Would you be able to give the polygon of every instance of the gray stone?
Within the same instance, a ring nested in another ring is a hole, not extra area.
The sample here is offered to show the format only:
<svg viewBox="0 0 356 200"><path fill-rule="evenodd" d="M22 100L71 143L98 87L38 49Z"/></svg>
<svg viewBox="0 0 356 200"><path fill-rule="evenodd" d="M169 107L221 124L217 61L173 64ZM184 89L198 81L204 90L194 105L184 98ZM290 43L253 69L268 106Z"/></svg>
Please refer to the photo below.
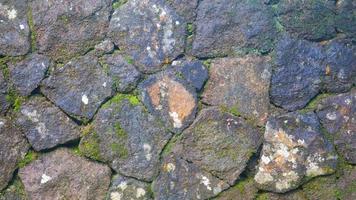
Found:
<svg viewBox="0 0 356 200"><path fill-rule="evenodd" d="M112 41L108 39L106 39L100 43L96 45L95 44L95 49L96 53L100 55L103 54L108 54L113 52L114 50L114 45Z"/></svg>
<svg viewBox="0 0 356 200"><path fill-rule="evenodd" d="M322 100L320 104L318 105L317 114L323 126L326 130L332 136L334 140L334 144L337 148L337 151L349 162L356 165L356 91L354 88L351 92L334 96L328 97Z"/></svg>
<svg viewBox="0 0 356 200"><path fill-rule="evenodd" d="M334 172L337 164L337 156L332 146L324 137L321 132L321 128L317 116L312 112L302 114L295 112L271 118L267 123L264 138L265 140L263 145L262 154L258 167L258 171L254 178L258 188L265 190L281 193L297 188L305 181L317 176L329 174Z"/></svg>
<svg viewBox="0 0 356 200"><path fill-rule="evenodd" d="M104 198L109 187L111 172L110 168L102 164L89 161L84 158L75 155L66 149L61 148L52 152L44 154L37 160L19 170L19 175L24 185L26 192L30 199L50 199L54 200L65 199L86 199L90 200L99 199L104 199Z"/></svg>
<svg viewBox="0 0 356 200"><path fill-rule="evenodd" d="M104 68L107 72L108 76L111 77L115 91L122 92L129 92L133 90L136 86L139 80L140 80L141 74L132 64L129 59L128 61L123 55L116 53L115 54L107 55L104 56L101 61Z"/></svg>
<svg viewBox="0 0 356 200"><path fill-rule="evenodd" d="M271 81L270 94L271 102L278 106L290 111L292 111L303 108L308 102L320 92L323 73L322 62L325 58L321 47L313 43L306 41L293 39L285 35L279 42L276 49L275 67L274 65Z"/></svg>
<svg viewBox="0 0 356 200"><path fill-rule="evenodd" d="M356 182L355 184L356 176L356 167L354 166L346 166L348 167L343 170L343 175L338 179L337 184L338 189L339 189L337 194L339 199L352 200L356 198L356 193L355 188Z"/></svg>
<svg viewBox="0 0 356 200"><path fill-rule="evenodd" d="M175 75L185 80L198 91L202 90L203 87L205 82L206 82L209 77L208 71L201 61L200 61L178 60L180 61L173 61L172 65L174 66L173 69Z"/></svg>
<svg viewBox="0 0 356 200"><path fill-rule="evenodd" d="M63 2L55 0L33 0L30 5L31 5L34 28L36 35L36 42L39 52L46 54L57 60L65 60L78 55L83 54L92 48L104 38L108 28L111 5L111 0L89 0L67 1Z"/></svg>
<svg viewBox="0 0 356 200"><path fill-rule="evenodd" d="M174 75L169 70L153 75L149 76L146 80L139 84L139 88L144 105L148 108L149 112L161 118L169 129L174 132L180 132L187 127L192 123L195 117L197 110L197 95L195 89L190 86L186 81Z"/></svg>
<svg viewBox="0 0 356 200"><path fill-rule="evenodd" d="M0 114L4 113L7 109L9 107L9 103L6 97L7 95L8 90L7 81L6 82L4 75L3 77L3 73L0 72Z"/></svg>
<svg viewBox="0 0 356 200"><path fill-rule="evenodd" d="M167 64L184 52L185 39L186 23L171 7L166 4L164 0L130 0L125 4L116 9L111 18L109 35L113 42L124 52L131 57L133 62L142 72L147 73L155 72L161 69L163 64Z"/></svg>
<svg viewBox="0 0 356 200"><path fill-rule="evenodd" d="M203 109L193 124L186 130L183 133L181 141L182 147L182 156L187 160L192 162L200 168L209 172L220 179L223 180L231 185L239 178L239 176L244 170L251 156L255 153L262 142L262 134L250 125L243 119L221 111L215 107Z"/></svg>
<svg viewBox="0 0 356 200"><path fill-rule="evenodd" d="M219 194L215 200L255 200L257 195L258 190L255 186L255 184L253 180L253 178L247 178L247 179L239 181L237 184L225 191L224 191L220 194Z"/></svg>
<svg viewBox="0 0 356 200"><path fill-rule="evenodd" d="M296 0L280 0L279 3L274 6L274 9L277 15L277 19L284 29L291 34L304 39L315 41L326 40L336 36L335 24L336 14L335 2L328 0L308 0L304 1Z"/></svg>
<svg viewBox="0 0 356 200"><path fill-rule="evenodd" d="M337 1L336 6L337 14L336 23L337 31L343 32L344 33L349 37L352 39L355 39L356 31L356 16L355 12L356 6L356 2L353 0L343 0L341 1Z"/></svg>
<svg viewBox="0 0 356 200"><path fill-rule="evenodd" d="M324 49L326 57L324 68L323 89L329 92L337 92L337 93L349 91L353 84L356 84L356 49L352 43L345 40L334 40L329 44L325 45Z"/></svg>
<svg viewBox="0 0 356 200"><path fill-rule="evenodd" d="M189 199L193 200L202 199L208 199L217 195L222 191L228 188L229 185L208 173L201 170L194 164L186 161L178 156L171 154L165 158L162 163L159 176L157 178L153 183L153 188L155 199L160 200L182 200Z"/></svg>
<svg viewBox="0 0 356 200"><path fill-rule="evenodd" d="M150 185L150 184L131 178L124 177L120 175L117 175L112 178L112 182L106 199L109 200L117 200L121 199L126 200L124 199L131 200L152 200Z"/></svg>
<svg viewBox="0 0 356 200"><path fill-rule="evenodd" d="M271 69L270 57L248 55L238 58L224 58L212 60L211 66L209 71L210 75L210 79L209 79L202 95L204 103L211 105L217 105L225 107L232 113L254 120L259 125L263 126L266 122L269 111L270 100L269 99L269 92Z"/></svg>
<svg viewBox="0 0 356 200"><path fill-rule="evenodd" d="M27 22L27 0L1 0L0 3L0 55L12 56L16 56L25 55L29 51L30 47L30 31L29 26Z"/></svg>
<svg viewBox="0 0 356 200"><path fill-rule="evenodd" d="M92 123L83 134L79 147L82 152L87 156L107 163L117 172L123 175L147 181L152 181L153 177L157 175L159 163L159 156L163 148L170 138L172 134L167 131L159 120L147 112L145 108L135 96L119 94L102 106Z"/></svg>
<svg viewBox="0 0 356 200"><path fill-rule="evenodd" d="M25 194L24 189L24 187L20 180L18 176L17 176L13 178L13 180L9 186L1 192L0 193L0 200L28 200L28 199Z"/></svg>
<svg viewBox="0 0 356 200"><path fill-rule="evenodd" d="M88 55L74 59L69 62L62 67L58 66L49 77L43 80L41 86L41 90L46 97L50 99L53 103L59 107L65 112L75 118L86 121L92 118L101 104L112 95L111 80L106 74L103 68L99 64L98 59L89 54Z"/></svg>
<svg viewBox="0 0 356 200"><path fill-rule="evenodd" d="M193 55L200 57L213 57L233 54L234 52L247 51L254 49L264 53L270 51L273 46L273 42L277 32L274 25L273 14L270 8L261 1L239 0L241 1L222 0L218 1L212 0L205 0L200 2L197 9L196 32L193 44L192 51Z"/></svg>
<svg viewBox="0 0 356 200"><path fill-rule="evenodd" d="M25 138L22 134L19 129L14 126L10 121L10 119L0 117L0 175L1 173L0 180L0 191L5 188L12 178L14 172L17 168L18 163L23 159L27 152L29 148L29 146Z"/></svg>
<svg viewBox="0 0 356 200"><path fill-rule="evenodd" d="M196 14L196 9L198 5L198 1L200 0L165 0L167 3L168 4L175 9L178 14L189 22L193 22L195 20Z"/></svg>
<svg viewBox="0 0 356 200"><path fill-rule="evenodd" d="M50 59L45 56L36 54L33 54L28 57L20 62L12 65L11 63L9 66L10 76L10 80L13 85L20 94L24 96L29 96L33 90L37 88L42 80L45 76L46 72L51 64Z"/></svg>
<svg viewBox="0 0 356 200"><path fill-rule="evenodd" d="M72 141L80 137L80 132L78 126L67 116L58 108L51 103L47 101L44 97L32 97L28 101L21 105L20 111L16 120L17 124L25 134L32 147L37 151L52 148L60 144L63 144L67 142Z"/></svg>

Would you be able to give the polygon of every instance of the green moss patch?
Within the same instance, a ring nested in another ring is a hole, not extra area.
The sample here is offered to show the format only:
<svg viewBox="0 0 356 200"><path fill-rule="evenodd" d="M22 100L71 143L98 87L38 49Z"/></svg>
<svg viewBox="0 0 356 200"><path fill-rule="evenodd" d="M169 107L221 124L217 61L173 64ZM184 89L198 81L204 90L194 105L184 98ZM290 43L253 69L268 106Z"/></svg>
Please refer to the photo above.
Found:
<svg viewBox="0 0 356 200"><path fill-rule="evenodd" d="M28 152L23 159L19 161L18 166L19 168L23 168L24 167L30 163L38 158L39 154L36 152L31 150L31 151Z"/></svg>

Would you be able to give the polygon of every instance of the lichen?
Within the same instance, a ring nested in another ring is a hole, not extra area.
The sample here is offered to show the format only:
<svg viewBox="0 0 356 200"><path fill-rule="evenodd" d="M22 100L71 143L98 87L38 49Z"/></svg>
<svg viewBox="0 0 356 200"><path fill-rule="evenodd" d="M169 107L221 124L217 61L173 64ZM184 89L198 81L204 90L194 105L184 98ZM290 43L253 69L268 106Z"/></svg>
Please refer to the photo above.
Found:
<svg viewBox="0 0 356 200"><path fill-rule="evenodd" d="M117 9L121 7L123 5L129 1L127 0L118 0L118 1L113 3L112 7L114 8L112 9Z"/></svg>
<svg viewBox="0 0 356 200"><path fill-rule="evenodd" d="M32 150L31 150L28 152L27 153L23 159L18 162L18 167L21 168L25 167L27 165L38 158L39 154L36 152Z"/></svg>
<svg viewBox="0 0 356 200"><path fill-rule="evenodd" d="M126 149L125 144L113 143L111 145L111 149L114 153L120 157L120 159L124 159L128 158L128 152L129 154L127 147Z"/></svg>
<svg viewBox="0 0 356 200"><path fill-rule="evenodd" d="M89 125L82 129L82 133L81 131L83 137L80 143L79 148L80 151L82 155L84 155L95 160L100 160L100 144L99 146L100 139L98 135L95 131L92 125Z"/></svg>
<svg viewBox="0 0 356 200"><path fill-rule="evenodd" d="M105 109L108 108L112 105L120 105L123 100L128 100L132 106L136 106L140 104L140 100L137 97L137 96L130 94L117 94L117 95L113 97L113 98L103 105L104 110Z"/></svg>
<svg viewBox="0 0 356 200"><path fill-rule="evenodd" d="M32 12L32 8L29 8L27 13L28 23L30 31L31 46L31 50L32 52L36 51L36 40L37 36L34 25L33 17Z"/></svg>

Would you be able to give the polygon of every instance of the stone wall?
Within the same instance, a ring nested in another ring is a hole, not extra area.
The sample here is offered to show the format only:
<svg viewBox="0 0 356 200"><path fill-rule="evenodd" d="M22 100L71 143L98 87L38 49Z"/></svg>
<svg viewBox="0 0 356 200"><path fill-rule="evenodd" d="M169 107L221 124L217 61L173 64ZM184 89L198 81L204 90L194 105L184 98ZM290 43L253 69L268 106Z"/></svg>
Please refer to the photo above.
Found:
<svg viewBox="0 0 356 200"><path fill-rule="evenodd" d="M131 200L136 199L182 200L207 199L230 200L276 199L315 200L352 200L356 199L356 16L356 4L354 0L46 0L0 0L0 200L81 199Z"/></svg>

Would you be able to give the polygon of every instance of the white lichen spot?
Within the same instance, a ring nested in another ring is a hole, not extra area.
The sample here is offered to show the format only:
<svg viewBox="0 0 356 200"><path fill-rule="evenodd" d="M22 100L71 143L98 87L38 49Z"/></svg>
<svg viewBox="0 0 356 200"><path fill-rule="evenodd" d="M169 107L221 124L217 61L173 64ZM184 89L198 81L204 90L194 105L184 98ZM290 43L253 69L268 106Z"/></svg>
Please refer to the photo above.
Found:
<svg viewBox="0 0 356 200"><path fill-rule="evenodd" d="M81 98L82 102L83 103L86 105L89 103L89 100L87 96L88 95L83 94L85 95L82 95L82 100Z"/></svg>
<svg viewBox="0 0 356 200"><path fill-rule="evenodd" d="M17 16L17 11L14 9L9 10L7 11L8 19L13 20L11 19L15 19Z"/></svg>
<svg viewBox="0 0 356 200"><path fill-rule="evenodd" d="M121 200L122 194L121 194L118 192L113 192L110 194L111 200Z"/></svg>
<svg viewBox="0 0 356 200"><path fill-rule="evenodd" d="M352 100L348 98L345 100L345 102L348 106L349 105L352 103Z"/></svg>
<svg viewBox="0 0 356 200"><path fill-rule="evenodd" d="M150 51L151 49L150 45L149 47L148 45L146 48L147 51Z"/></svg>
<svg viewBox="0 0 356 200"><path fill-rule="evenodd" d="M201 180L200 183L205 185L208 190L212 190L212 188L210 186L210 181L206 176L202 175L200 177Z"/></svg>
<svg viewBox="0 0 356 200"><path fill-rule="evenodd" d="M292 171L288 172L286 172L282 174L285 177L277 182L276 183L276 188L280 191L287 189L289 189L291 187L291 183L296 182L299 178L298 174L296 172Z"/></svg>
<svg viewBox="0 0 356 200"><path fill-rule="evenodd" d="M179 116L177 112L169 112L169 114L173 121L173 124L174 128L181 128L182 126L182 122L179 118Z"/></svg>
<svg viewBox="0 0 356 200"><path fill-rule="evenodd" d="M26 116L33 122L39 122L39 115L36 110L31 111L26 109L22 109L21 112L22 114Z"/></svg>
<svg viewBox="0 0 356 200"><path fill-rule="evenodd" d="M107 85L107 82L105 82L101 85L104 87L108 86Z"/></svg>
<svg viewBox="0 0 356 200"><path fill-rule="evenodd" d="M299 145L305 145L305 141L302 139L298 139L297 141Z"/></svg>
<svg viewBox="0 0 356 200"><path fill-rule="evenodd" d="M151 152L152 148L149 144L145 143L144 145L143 143L143 147L145 155L146 160L149 161L151 160L152 156Z"/></svg>
<svg viewBox="0 0 356 200"><path fill-rule="evenodd" d="M122 182L116 187L122 191L124 191L127 187L127 182L125 181Z"/></svg>
<svg viewBox="0 0 356 200"><path fill-rule="evenodd" d="M175 24L178 25L181 23L179 21L175 21Z"/></svg>
<svg viewBox="0 0 356 200"><path fill-rule="evenodd" d="M42 174L41 179L41 184L42 184L46 183L52 179L53 178L45 174Z"/></svg>
<svg viewBox="0 0 356 200"><path fill-rule="evenodd" d="M271 160L269 157L262 155L261 159L264 164L268 164L272 161Z"/></svg>
<svg viewBox="0 0 356 200"><path fill-rule="evenodd" d="M335 112L331 112L333 113L327 113L326 118L329 120L333 121L337 119L337 116Z"/></svg>
<svg viewBox="0 0 356 200"><path fill-rule="evenodd" d="M136 198L140 198L143 197L146 193L146 191L142 188L137 188L136 193Z"/></svg>
<svg viewBox="0 0 356 200"><path fill-rule="evenodd" d="M19 25L19 26L21 30L24 30L25 28L26 27L22 24Z"/></svg>
<svg viewBox="0 0 356 200"><path fill-rule="evenodd" d="M262 168L264 170L261 170L261 167L255 176L254 179L257 183L262 184L264 184L268 182L272 182L274 180L270 173L262 172L265 170Z"/></svg>
<svg viewBox="0 0 356 200"><path fill-rule="evenodd" d="M213 188L213 194L215 195L219 194L222 190L221 186L218 184L217 186Z"/></svg>
<svg viewBox="0 0 356 200"><path fill-rule="evenodd" d="M1 129L4 125L4 122L0 121L0 127Z"/></svg>
<svg viewBox="0 0 356 200"><path fill-rule="evenodd" d="M175 166L173 163L167 163L165 167L167 172L171 172L175 170L176 167Z"/></svg>
<svg viewBox="0 0 356 200"><path fill-rule="evenodd" d="M41 136L42 137L44 138L47 132L47 129L44 123L40 122L36 127L36 129Z"/></svg>

